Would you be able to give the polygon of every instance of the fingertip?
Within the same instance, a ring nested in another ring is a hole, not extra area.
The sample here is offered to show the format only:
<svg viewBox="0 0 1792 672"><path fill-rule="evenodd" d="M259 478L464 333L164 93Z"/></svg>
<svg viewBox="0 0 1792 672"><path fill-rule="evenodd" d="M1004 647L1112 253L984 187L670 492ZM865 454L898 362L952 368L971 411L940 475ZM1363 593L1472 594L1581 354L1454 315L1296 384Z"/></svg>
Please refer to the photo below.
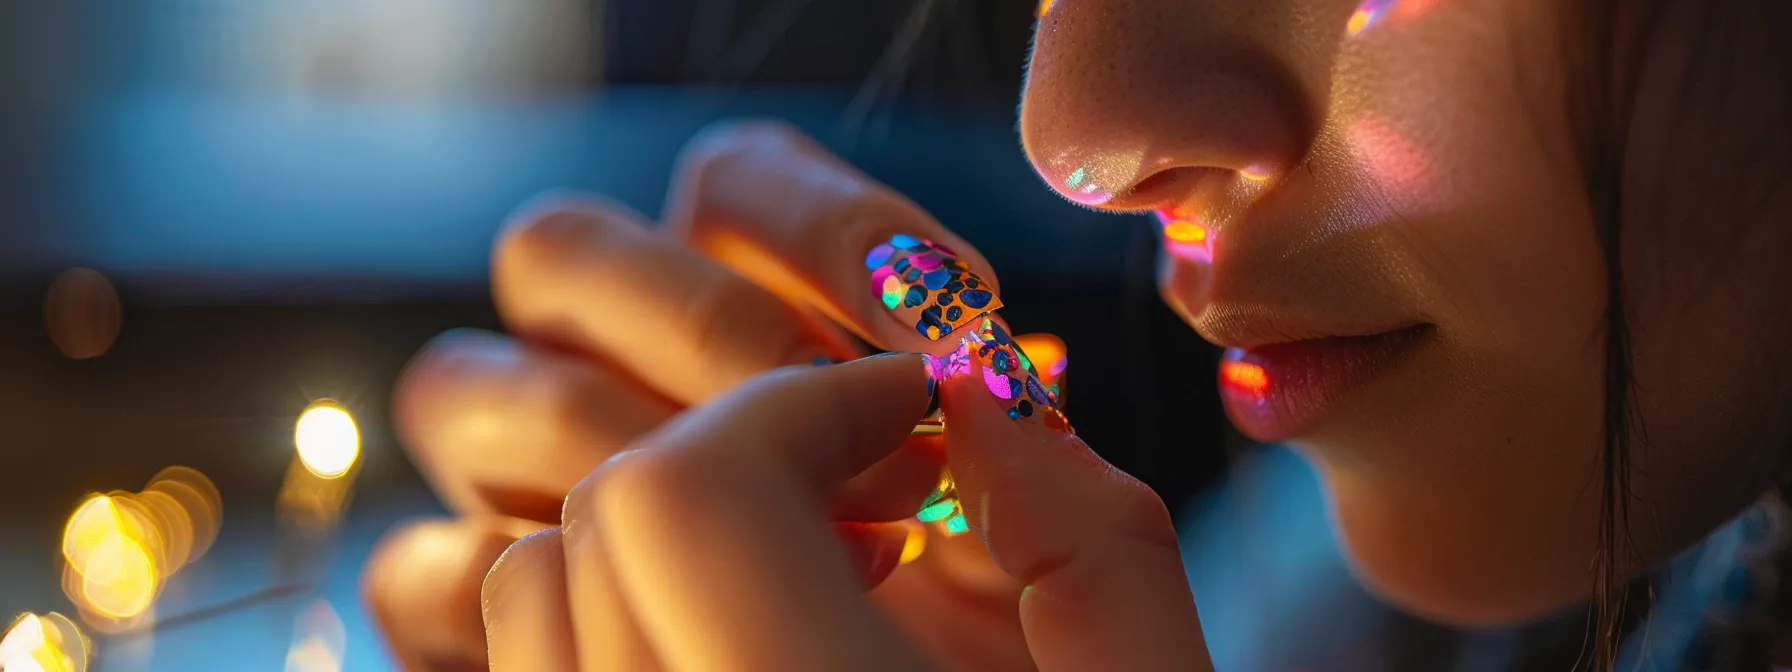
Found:
<svg viewBox="0 0 1792 672"><path fill-rule="evenodd" d="M488 630L493 626L494 601L502 598L507 586L516 575L539 565L545 559L557 560L563 556L561 530L557 527L548 527L523 536L507 547L491 566L482 581L481 590L481 605Z"/></svg>
<svg viewBox="0 0 1792 672"><path fill-rule="evenodd" d="M488 570L513 540L478 520L427 520L404 525L387 534L375 548L362 575L363 596L380 627L385 632L396 656L410 669L431 669L443 661L462 661L483 666L485 661L482 585Z"/></svg>
<svg viewBox="0 0 1792 672"><path fill-rule="evenodd" d="M901 564L911 537L909 527L901 522L885 523L835 522L834 527L846 549L851 564L860 577L866 590L871 590L879 585Z"/></svg>

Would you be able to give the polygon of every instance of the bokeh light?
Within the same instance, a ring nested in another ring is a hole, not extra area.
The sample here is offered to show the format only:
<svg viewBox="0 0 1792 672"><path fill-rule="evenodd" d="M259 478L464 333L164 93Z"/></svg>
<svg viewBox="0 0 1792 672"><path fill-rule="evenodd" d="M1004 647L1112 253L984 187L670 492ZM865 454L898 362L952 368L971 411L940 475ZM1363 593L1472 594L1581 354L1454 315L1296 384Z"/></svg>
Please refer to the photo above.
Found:
<svg viewBox="0 0 1792 672"><path fill-rule="evenodd" d="M77 267L63 272L52 284L45 299L44 316L46 331L53 344L66 356L72 359L85 359L97 357L108 351L115 342L122 324L122 312L118 295L110 281L96 270Z"/></svg>
<svg viewBox="0 0 1792 672"><path fill-rule="evenodd" d="M113 533L101 537L87 553L82 566L81 605L102 617L118 620L134 618L144 613L153 602L160 583L156 567L149 554L138 541L122 533Z"/></svg>
<svg viewBox="0 0 1792 672"><path fill-rule="evenodd" d="M88 664L88 648L86 638L67 618L53 612L42 617L31 613L24 614L11 625L0 639L0 670L7 672L85 672Z"/></svg>
<svg viewBox="0 0 1792 672"><path fill-rule="evenodd" d="M147 614L168 579L208 551L217 534L221 506L214 485L199 472L183 467L173 467L158 474L144 491L137 493L121 491L92 495L82 501L69 516L63 532L61 549L64 560L63 590L89 624L103 630L114 631L130 627Z"/></svg>
<svg viewBox="0 0 1792 672"><path fill-rule="evenodd" d="M294 436L299 458L310 472L324 478L336 478L348 473L358 459L360 448L360 437L353 417L343 406L332 400L325 399L314 402L302 412L295 426Z"/></svg>
<svg viewBox="0 0 1792 672"><path fill-rule="evenodd" d="M293 640L286 657L285 672L340 672L346 640L346 630L341 618L328 602L320 599L314 602L295 622Z"/></svg>
<svg viewBox="0 0 1792 672"><path fill-rule="evenodd" d="M145 489L145 493L154 492L161 493L178 502L192 529L192 540L187 562L192 563L205 555L215 541L221 525L222 507L221 495L210 479L203 474L191 468L182 466L171 466L156 474Z"/></svg>

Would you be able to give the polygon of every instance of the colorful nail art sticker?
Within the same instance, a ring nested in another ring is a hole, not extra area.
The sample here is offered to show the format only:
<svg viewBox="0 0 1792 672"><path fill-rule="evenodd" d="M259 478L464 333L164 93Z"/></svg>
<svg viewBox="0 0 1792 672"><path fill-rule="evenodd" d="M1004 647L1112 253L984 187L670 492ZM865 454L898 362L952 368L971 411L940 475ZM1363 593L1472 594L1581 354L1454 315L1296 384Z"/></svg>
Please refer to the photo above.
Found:
<svg viewBox="0 0 1792 672"><path fill-rule="evenodd" d="M986 314L1001 307L1000 299L947 247L931 241L897 233L886 243L873 247L865 258L866 268L871 271L871 291L901 321L930 340L940 340Z"/></svg>
<svg viewBox="0 0 1792 672"><path fill-rule="evenodd" d="M984 385L993 397L1012 403L1006 404L1005 413L1011 420L1037 419L1055 431L1075 433L1059 408L1058 394L1054 388L1044 385L1033 362L1001 325L986 317L979 324L975 333L965 339L971 351L981 364Z"/></svg>
<svg viewBox="0 0 1792 672"><path fill-rule="evenodd" d="M941 523L946 536L955 536L968 530L968 522L964 516L961 502L956 492L955 483L949 470L942 469L940 481L924 501L915 518L924 523Z"/></svg>

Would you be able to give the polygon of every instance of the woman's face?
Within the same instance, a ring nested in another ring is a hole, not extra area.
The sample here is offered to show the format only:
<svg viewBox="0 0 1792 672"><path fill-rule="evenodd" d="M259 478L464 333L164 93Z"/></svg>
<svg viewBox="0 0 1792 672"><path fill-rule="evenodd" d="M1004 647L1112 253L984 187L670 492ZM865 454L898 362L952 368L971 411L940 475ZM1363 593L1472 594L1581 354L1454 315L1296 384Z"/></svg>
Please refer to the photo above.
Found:
<svg viewBox="0 0 1792 672"><path fill-rule="evenodd" d="M1533 616L1589 595L1601 480L1607 309L1606 269L1578 146L1572 57L1587 38L1553 3L1500 0L1102 0L1054 0L1042 12L1020 123L1024 144L1039 173L1065 197L1096 208L1156 212L1166 237L1160 275L1164 297L1206 338L1227 348L1220 386L1234 424L1257 440L1295 442L1320 466L1345 546L1367 582L1410 610L1448 620L1485 624ZM1750 171L1733 160L1754 140L1784 135L1756 105L1715 105L1722 90L1680 90L1682 84L1759 66L1761 54L1696 59L1697 22L1672 7L1648 42L1629 141L1622 251L1641 424L1633 457L1635 542L1645 561L1657 560L1717 525L1783 473L1781 462L1762 457L1775 417L1759 411L1781 384L1786 360L1766 344L1787 342L1788 199L1783 188L1760 195L1762 179L1712 177L1715 171ZM1767 78L1764 89L1784 105L1784 87Z"/></svg>

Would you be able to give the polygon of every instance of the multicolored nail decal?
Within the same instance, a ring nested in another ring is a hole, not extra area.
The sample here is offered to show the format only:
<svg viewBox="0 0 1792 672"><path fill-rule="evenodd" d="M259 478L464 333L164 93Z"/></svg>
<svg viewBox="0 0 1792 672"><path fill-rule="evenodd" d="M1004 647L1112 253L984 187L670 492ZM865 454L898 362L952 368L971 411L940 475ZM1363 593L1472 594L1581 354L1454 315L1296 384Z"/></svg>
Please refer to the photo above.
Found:
<svg viewBox="0 0 1792 672"><path fill-rule="evenodd" d="M866 268L872 271L870 282L873 295L902 322L930 340L939 341L959 328L1001 307L1000 298L947 247L931 241L896 233L890 240L871 249L865 260Z"/></svg>
<svg viewBox="0 0 1792 672"><path fill-rule="evenodd" d="M1065 433L1075 432L1059 409L1060 388L1056 385L1044 386L1033 363L1002 327L992 319L984 318L972 338L971 351L982 365L981 369L984 385L993 396L1006 402L1006 414L1011 420L1033 419L1043 422L1049 429Z"/></svg>
<svg viewBox="0 0 1792 672"><path fill-rule="evenodd" d="M961 503L957 495L954 482L949 470L942 470L941 479L935 489L924 501L916 516L918 520L924 523L941 522L946 536L954 536L968 531L968 522L965 517Z"/></svg>

